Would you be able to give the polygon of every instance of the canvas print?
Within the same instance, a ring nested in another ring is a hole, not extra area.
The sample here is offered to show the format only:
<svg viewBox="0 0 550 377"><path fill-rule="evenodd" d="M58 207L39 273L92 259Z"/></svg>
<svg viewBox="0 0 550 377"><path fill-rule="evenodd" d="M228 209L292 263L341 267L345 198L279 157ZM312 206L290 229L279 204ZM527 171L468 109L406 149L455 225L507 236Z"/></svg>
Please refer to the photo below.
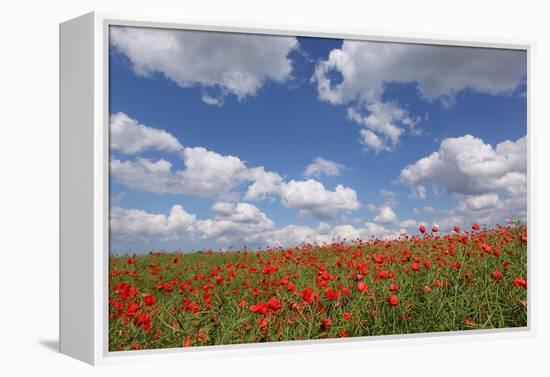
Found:
<svg viewBox="0 0 550 377"><path fill-rule="evenodd" d="M109 298L109 351L121 351L287 341L525 327L527 323L527 58L525 50L486 48L120 26L109 27L109 141L110 145Z"/></svg>

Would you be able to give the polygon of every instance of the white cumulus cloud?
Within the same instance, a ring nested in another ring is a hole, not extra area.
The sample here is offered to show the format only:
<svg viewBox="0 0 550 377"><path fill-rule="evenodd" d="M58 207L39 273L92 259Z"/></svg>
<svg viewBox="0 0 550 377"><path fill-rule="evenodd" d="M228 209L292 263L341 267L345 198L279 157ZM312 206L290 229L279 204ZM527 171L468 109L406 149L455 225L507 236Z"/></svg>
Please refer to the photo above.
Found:
<svg viewBox="0 0 550 377"><path fill-rule="evenodd" d="M375 222L383 224L388 224L393 223L397 221L397 216L390 206L385 205L380 208L378 214L374 219Z"/></svg>
<svg viewBox="0 0 550 377"><path fill-rule="evenodd" d="M526 136L515 141L507 141L497 144L494 148L480 139L469 135L455 138L448 138L442 141L439 150L404 168L400 174L400 181L412 187L429 183L441 184L448 193L454 193L468 195L481 194L500 189L511 191L520 190L526 185L527 153Z"/></svg>
<svg viewBox="0 0 550 377"><path fill-rule="evenodd" d="M205 91L212 91L216 93L203 93L202 98L205 103L213 105L222 105L224 97L229 93L241 100L248 96L254 96L267 80L282 82L290 77L292 70L292 63L288 56L290 52L298 47L298 41L294 37L254 35L154 28L132 27L110 27L110 43L115 49L128 57L136 74L146 77L150 77L159 74L174 82L181 87L201 86Z"/></svg>
<svg viewBox="0 0 550 377"><path fill-rule="evenodd" d="M226 244L236 243L241 242L251 235L260 234L275 228L274 223L262 212L255 206L248 203L232 203L218 202L213 205L212 209L215 214L214 219L197 220L193 227L194 234L202 239L214 240Z"/></svg>
<svg viewBox="0 0 550 377"><path fill-rule="evenodd" d="M119 112L110 116L110 147L115 150L118 150L126 154L135 154L150 149L172 152L176 152L182 149L182 145L179 142L176 137L164 130L154 128L141 124L123 112Z"/></svg>
<svg viewBox="0 0 550 377"><path fill-rule="evenodd" d="M142 210L113 207L110 211L110 235L114 242L127 242L138 241L149 242L153 240L157 240L164 241L177 239L183 234L190 231L195 221L195 216L186 212L181 205L174 205L168 215L162 214L152 214Z"/></svg>
<svg viewBox="0 0 550 377"><path fill-rule="evenodd" d="M464 199L463 203L468 209L475 210L481 210L489 208L493 208L499 205L500 201L499 197L497 193L485 193L487 194L475 195L470 195Z"/></svg>
<svg viewBox="0 0 550 377"><path fill-rule="evenodd" d="M489 225L506 222L509 218L525 221L527 212L527 141L526 137L513 141L508 140L493 146L476 137L467 135L457 138L449 138L442 141L438 150L401 170L399 181L414 188L427 184L433 184L444 189L445 193L457 197L460 202L452 209L441 212L435 219L443 231L450 229L455 225L468 227L475 222ZM432 207L424 207L419 209L415 209L415 213L428 212L424 209Z"/></svg>
<svg viewBox="0 0 550 377"><path fill-rule="evenodd" d="M400 222L399 225L401 228L410 229L416 228L417 226L417 221L416 221L412 219L408 219Z"/></svg>
<svg viewBox="0 0 550 377"><path fill-rule="evenodd" d="M301 213L313 216L320 219L328 219L335 218L340 211L353 211L359 209L361 205L354 190L341 185L337 185L334 191L327 190L322 183L312 179L305 181L291 181L282 185L280 194L283 204L287 207L300 209Z"/></svg>
<svg viewBox="0 0 550 377"><path fill-rule="evenodd" d="M368 103L363 106L351 107L347 109L347 115L348 119L364 127L361 131L362 143L368 148L376 152L383 150L389 150L393 149L406 129L411 129L416 133L415 125L419 122L419 118L412 118L407 111L401 108L394 103L388 102L376 102L372 103Z"/></svg>

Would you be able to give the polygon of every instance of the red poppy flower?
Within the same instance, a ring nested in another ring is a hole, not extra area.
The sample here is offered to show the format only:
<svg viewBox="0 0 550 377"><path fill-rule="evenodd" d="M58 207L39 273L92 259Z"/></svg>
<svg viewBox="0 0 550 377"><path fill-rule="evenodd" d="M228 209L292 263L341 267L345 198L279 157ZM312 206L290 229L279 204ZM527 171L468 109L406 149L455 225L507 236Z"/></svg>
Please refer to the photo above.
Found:
<svg viewBox="0 0 550 377"><path fill-rule="evenodd" d="M138 325L142 326L145 331L149 331L152 327L151 320L152 322L152 316L144 311L140 311L135 318L135 324Z"/></svg>
<svg viewBox="0 0 550 377"><path fill-rule="evenodd" d="M396 284L390 284L388 287L389 291L392 291L393 292L398 290L398 285Z"/></svg>
<svg viewBox="0 0 550 377"><path fill-rule="evenodd" d="M253 313L265 315L268 313L269 305L263 302L260 302L250 306L250 311Z"/></svg>
<svg viewBox="0 0 550 377"><path fill-rule="evenodd" d="M281 304L279 300L275 297L271 297L267 302L268 307L273 311L277 312L280 308L281 310Z"/></svg>
<svg viewBox="0 0 550 377"><path fill-rule="evenodd" d="M411 264L411 269L415 271L419 271L421 268L420 264L419 264L415 262L416 263Z"/></svg>
<svg viewBox="0 0 550 377"><path fill-rule="evenodd" d="M343 313L343 318L346 322L348 320L352 317L352 313L346 312Z"/></svg>
<svg viewBox="0 0 550 377"><path fill-rule="evenodd" d="M399 302L397 295L393 294L388 297L388 302L389 306L397 306Z"/></svg>
<svg viewBox="0 0 550 377"><path fill-rule="evenodd" d="M304 302L308 303L308 304L312 302L313 300L317 295L317 294L312 288L308 287L306 287L297 295L301 296L304 301Z"/></svg>
<svg viewBox="0 0 550 377"><path fill-rule="evenodd" d="M378 280L386 278L388 274L387 273L385 270L380 270L377 274L376 273L375 280Z"/></svg>
<svg viewBox="0 0 550 377"><path fill-rule="evenodd" d="M366 288L367 290L367 284L363 282L359 282L358 281L357 286L358 291L363 292Z"/></svg>
<svg viewBox="0 0 550 377"><path fill-rule="evenodd" d="M183 347L191 347L191 339L189 335L187 335L185 339L185 341L183 345Z"/></svg>
<svg viewBox="0 0 550 377"><path fill-rule="evenodd" d="M324 294L325 292L325 297L329 300L334 300L338 298L340 294L340 292L336 290L332 290L331 288L326 288Z"/></svg>
<svg viewBox="0 0 550 377"><path fill-rule="evenodd" d="M425 233L425 227L424 225L420 225L419 227L419 231L422 233Z"/></svg>
<svg viewBox="0 0 550 377"><path fill-rule="evenodd" d="M155 302L155 296L150 294L144 293L143 292L142 296L146 305L148 306L152 306Z"/></svg>
<svg viewBox="0 0 550 377"><path fill-rule="evenodd" d="M454 226L453 230L458 233L460 230L461 229L457 226Z"/></svg>
<svg viewBox="0 0 550 377"><path fill-rule="evenodd" d="M331 319L327 318L322 321L320 330L323 331L325 331L330 327L332 323Z"/></svg>
<svg viewBox="0 0 550 377"><path fill-rule="evenodd" d="M480 226L476 223L475 223L472 225L472 229L476 231L480 230Z"/></svg>
<svg viewBox="0 0 550 377"><path fill-rule="evenodd" d="M515 277L513 281L513 285L517 287L520 286L524 288L525 289L527 289L527 281L521 277Z"/></svg>
<svg viewBox="0 0 550 377"><path fill-rule="evenodd" d="M501 281L503 277L503 275L501 271L497 268L491 274L492 278L498 281Z"/></svg>
<svg viewBox="0 0 550 377"><path fill-rule="evenodd" d="M126 316L129 317L133 317L138 309L139 309L139 305L133 302L130 302L127 307Z"/></svg>
<svg viewBox="0 0 550 377"><path fill-rule="evenodd" d="M432 232L434 233L438 232L438 227L434 225L432 228Z"/></svg>

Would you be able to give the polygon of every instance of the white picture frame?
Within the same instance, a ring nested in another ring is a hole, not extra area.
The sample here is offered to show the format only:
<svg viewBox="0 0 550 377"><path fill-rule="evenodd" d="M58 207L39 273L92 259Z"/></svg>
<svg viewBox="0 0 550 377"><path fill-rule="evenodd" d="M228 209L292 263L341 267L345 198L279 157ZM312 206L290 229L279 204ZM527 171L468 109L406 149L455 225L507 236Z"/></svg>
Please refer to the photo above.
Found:
<svg viewBox="0 0 550 377"><path fill-rule="evenodd" d="M409 33L403 34L365 31L361 30L331 29L301 26L244 24L224 22L214 24L195 21L153 17L148 18L93 12L60 24L60 352L91 364L103 364L163 358L167 359L187 357L223 357L235 354L260 354L303 351L318 348L375 347L402 342L432 342L469 341L479 339L498 339L535 336L534 287L530 286L528 293L528 324L526 328L437 333L314 341L310 340L287 342L125 352L109 352L107 347L108 329L108 236L109 155L108 124L108 30L110 25L121 25L279 35L325 37L349 39L517 49L527 51L528 163L528 221L533 222L534 176L532 163L534 131L531 123L533 74L532 59L535 46L533 41L478 39ZM531 281L535 281L535 252L528 244L528 273Z"/></svg>

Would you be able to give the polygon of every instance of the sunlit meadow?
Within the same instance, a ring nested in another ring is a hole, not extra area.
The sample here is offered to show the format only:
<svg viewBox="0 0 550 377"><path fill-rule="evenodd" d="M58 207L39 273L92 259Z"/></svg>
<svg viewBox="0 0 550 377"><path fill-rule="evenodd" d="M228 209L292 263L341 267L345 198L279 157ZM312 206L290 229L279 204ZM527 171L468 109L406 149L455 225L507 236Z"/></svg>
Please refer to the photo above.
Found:
<svg viewBox="0 0 550 377"><path fill-rule="evenodd" d="M231 252L160 253L154 252L140 256L114 256L110 258L109 347L111 351L316 339L479 329L522 327L527 325L527 234L525 226L514 224L493 229L481 229L475 223L469 232L456 228L453 234L439 235L436 228L428 230L421 226L417 235L404 235L396 240L343 241L322 245L302 245L291 248L256 251L247 249Z"/></svg>

